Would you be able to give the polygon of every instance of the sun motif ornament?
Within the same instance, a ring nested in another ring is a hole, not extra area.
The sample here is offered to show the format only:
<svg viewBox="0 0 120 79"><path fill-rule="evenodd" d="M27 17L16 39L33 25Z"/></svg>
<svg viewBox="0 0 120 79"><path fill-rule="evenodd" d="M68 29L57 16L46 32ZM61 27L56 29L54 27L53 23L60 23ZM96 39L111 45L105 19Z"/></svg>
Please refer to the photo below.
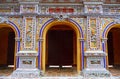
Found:
<svg viewBox="0 0 120 79"><path fill-rule="evenodd" d="M70 17L67 15L59 14L54 16L53 14L53 17L59 21L62 21L68 19Z"/></svg>
<svg viewBox="0 0 120 79"><path fill-rule="evenodd" d="M6 18L0 17L0 23L8 23L8 20Z"/></svg>

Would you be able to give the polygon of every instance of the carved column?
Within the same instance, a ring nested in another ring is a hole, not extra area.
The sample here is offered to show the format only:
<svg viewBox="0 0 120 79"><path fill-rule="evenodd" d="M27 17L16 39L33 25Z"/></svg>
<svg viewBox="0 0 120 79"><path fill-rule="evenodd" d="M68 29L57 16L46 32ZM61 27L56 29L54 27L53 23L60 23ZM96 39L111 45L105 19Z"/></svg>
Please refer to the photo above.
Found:
<svg viewBox="0 0 120 79"><path fill-rule="evenodd" d="M82 47L81 49L82 51L83 52L81 58L82 56L82 68L83 70L85 66L84 62L85 64L84 59L85 59L84 56L84 51L83 53L84 49L84 45L85 39L83 38L81 38L79 39Z"/></svg>
<svg viewBox="0 0 120 79"><path fill-rule="evenodd" d="M38 11L38 2L39 4L38 0L19 0L20 6L20 12L23 17L23 21L22 36L22 48L16 55L18 58L19 56L19 67L12 73L11 77L14 78L39 78L40 76L40 71L37 67L36 69L36 57L38 56L38 52L35 50L36 30L36 18ZM19 40L17 37L16 40Z"/></svg>
<svg viewBox="0 0 120 79"><path fill-rule="evenodd" d="M111 75L109 71L105 69L107 68L103 67L105 66L105 62L104 58L106 57L106 53L100 48L101 39L100 38L100 30L99 15L103 12L102 9L102 4L103 4L102 0L91 0L87 1L89 0L84 0L84 7L86 11L84 12L88 15L87 18L87 49L84 54L86 65L83 71L82 72L82 76L83 74L84 78L89 79L92 77L92 78L95 77L100 77L107 78L109 79Z"/></svg>
<svg viewBox="0 0 120 79"><path fill-rule="evenodd" d="M101 39L103 50L104 51L106 52L106 48L107 38L103 38Z"/></svg>
<svg viewBox="0 0 120 79"><path fill-rule="evenodd" d="M88 16L87 19L87 49L90 50L100 50L100 31L99 28L100 30L99 23L99 19L98 21L99 17L97 16Z"/></svg>

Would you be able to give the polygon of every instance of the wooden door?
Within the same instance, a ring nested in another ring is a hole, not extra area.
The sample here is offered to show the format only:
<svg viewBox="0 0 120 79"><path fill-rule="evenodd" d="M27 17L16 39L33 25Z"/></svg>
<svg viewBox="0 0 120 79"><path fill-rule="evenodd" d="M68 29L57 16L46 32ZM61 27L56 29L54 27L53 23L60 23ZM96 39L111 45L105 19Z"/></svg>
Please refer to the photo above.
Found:
<svg viewBox="0 0 120 79"><path fill-rule="evenodd" d="M10 65L14 65L14 57L15 45L15 33L13 32L9 32L8 35L8 49L7 60L7 64Z"/></svg>
<svg viewBox="0 0 120 79"><path fill-rule="evenodd" d="M48 33L48 65L72 65L73 63L73 31L71 30L49 30Z"/></svg>
<svg viewBox="0 0 120 79"><path fill-rule="evenodd" d="M114 52L113 43L113 34L114 33L110 32L108 34L107 46L108 44L108 55L109 65L114 65L114 54L113 50Z"/></svg>

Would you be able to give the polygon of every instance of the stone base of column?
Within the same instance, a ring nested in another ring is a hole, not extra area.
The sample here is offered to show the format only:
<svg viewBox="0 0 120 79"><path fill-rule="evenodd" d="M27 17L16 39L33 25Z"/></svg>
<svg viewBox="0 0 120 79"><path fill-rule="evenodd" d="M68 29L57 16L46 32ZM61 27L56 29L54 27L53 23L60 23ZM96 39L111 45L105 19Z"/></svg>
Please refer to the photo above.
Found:
<svg viewBox="0 0 120 79"><path fill-rule="evenodd" d="M87 68L82 71L82 76L87 79L91 78L89 79L94 78L100 78L111 79L112 76L110 72L104 68L97 69L99 68L95 69L91 69Z"/></svg>
<svg viewBox="0 0 120 79"><path fill-rule="evenodd" d="M21 77L21 79L28 78L40 78L40 71L37 67L36 69L36 58L38 55L37 51L20 51L15 55L19 57L19 66L11 75L12 79L16 78L20 79Z"/></svg>
<svg viewBox="0 0 120 79"><path fill-rule="evenodd" d="M82 72L83 77L86 79L111 79L112 76L110 72L105 68L106 64L105 63L105 59L107 54L103 51L99 50L95 50L97 51L86 51L85 53L86 63L86 67Z"/></svg>
<svg viewBox="0 0 120 79"><path fill-rule="evenodd" d="M40 70L36 68L32 69L29 69L19 68L17 69L12 73L10 77L13 78L40 78Z"/></svg>

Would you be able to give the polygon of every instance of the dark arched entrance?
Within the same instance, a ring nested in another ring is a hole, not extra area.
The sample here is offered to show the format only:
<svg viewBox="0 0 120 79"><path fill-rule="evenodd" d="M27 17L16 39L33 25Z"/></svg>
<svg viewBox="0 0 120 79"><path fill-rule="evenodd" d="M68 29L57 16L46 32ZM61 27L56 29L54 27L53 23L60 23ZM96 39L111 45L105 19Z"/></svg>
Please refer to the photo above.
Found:
<svg viewBox="0 0 120 79"><path fill-rule="evenodd" d="M14 64L14 59L15 45L15 34L13 30L14 29L12 29L9 27L3 27L1 28L0 29L0 68L3 69L9 69L7 68L12 67L12 71L13 70Z"/></svg>
<svg viewBox="0 0 120 79"><path fill-rule="evenodd" d="M108 59L109 67L118 67L119 66L120 68L120 28L112 28L108 33L107 39L108 38L107 44L108 50Z"/></svg>
<svg viewBox="0 0 120 79"><path fill-rule="evenodd" d="M46 50L47 50L46 53L47 51L46 58L46 67L49 68L54 67L58 67L59 69L63 69L64 67L64 69L68 67L74 68L77 72L76 66L77 62L77 55L76 57L77 53L76 40L76 34L72 28L68 26L64 25L58 25L51 27L48 31L46 37L47 38L46 43L46 47L47 45Z"/></svg>

